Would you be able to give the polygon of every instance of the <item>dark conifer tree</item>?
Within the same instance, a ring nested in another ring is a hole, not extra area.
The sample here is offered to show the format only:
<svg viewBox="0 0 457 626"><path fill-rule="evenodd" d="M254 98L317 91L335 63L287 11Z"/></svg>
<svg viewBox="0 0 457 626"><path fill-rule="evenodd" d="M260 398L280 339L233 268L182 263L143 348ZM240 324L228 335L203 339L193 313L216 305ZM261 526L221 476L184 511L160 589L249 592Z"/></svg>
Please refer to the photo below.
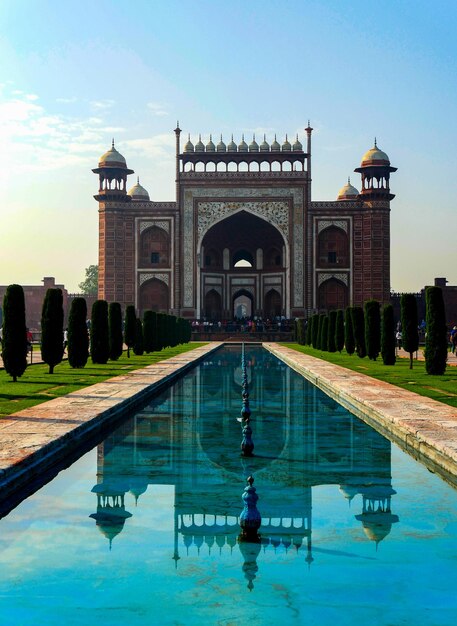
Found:
<svg viewBox="0 0 457 626"><path fill-rule="evenodd" d="M317 344L316 348L319 350L323 350L322 335L324 319L326 317L325 314L319 314L318 319L318 327L317 340Z"/></svg>
<svg viewBox="0 0 457 626"><path fill-rule="evenodd" d="M133 348L134 355L140 356L144 354L143 326L141 320L138 318L136 318L136 325L135 340Z"/></svg>
<svg viewBox="0 0 457 626"><path fill-rule="evenodd" d="M353 330L355 346L356 353L360 358L364 358L366 355L364 319L364 313L362 307L352 307L351 313Z"/></svg>
<svg viewBox="0 0 457 626"><path fill-rule="evenodd" d="M319 330L319 315L315 313L312 317L313 321L312 330L312 347L316 350L318 346L319 336L318 338Z"/></svg>
<svg viewBox="0 0 457 626"><path fill-rule="evenodd" d="M136 326L136 316L135 307L132 305L127 305L125 314L124 333L124 342L127 346L127 357L130 358L130 350L133 346L135 342Z"/></svg>
<svg viewBox="0 0 457 626"><path fill-rule="evenodd" d="M388 304L383 307L382 314L381 341L381 353L384 365L394 365L396 361L395 346L396 341L395 336L395 326L393 305Z"/></svg>
<svg viewBox="0 0 457 626"><path fill-rule="evenodd" d="M306 345L311 346L312 344L312 326L313 328L312 320L312 316L311 316L307 318L306 330L306 334L305 341Z"/></svg>
<svg viewBox="0 0 457 626"><path fill-rule="evenodd" d="M426 329L425 354L426 370L428 374L435 375L441 375L445 373L448 351L448 346L445 309L442 292L442 289L438 287L428 287L425 294L426 300Z"/></svg>
<svg viewBox="0 0 457 626"><path fill-rule="evenodd" d="M113 302L109 304L108 311L109 341L109 359L114 361L119 359L123 352L123 342L122 319L122 314L121 305L117 302Z"/></svg>
<svg viewBox="0 0 457 626"><path fill-rule="evenodd" d="M86 300L80 296L72 300L68 322L68 359L69 363L72 368L83 368L87 362L89 354L89 337L87 327L87 307Z"/></svg>
<svg viewBox="0 0 457 626"><path fill-rule="evenodd" d="M402 294L400 299L402 336L402 345L405 351L410 353L410 369L413 369L413 353L417 351L419 346L418 320L417 309L417 302L414 294Z"/></svg>
<svg viewBox="0 0 457 626"><path fill-rule="evenodd" d="M336 330L337 310L331 310L328 315L328 329L327 346L327 350L332 353L337 351L336 350L335 338Z"/></svg>
<svg viewBox="0 0 457 626"><path fill-rule="evenodd" d="M352 315L352 307L347 307L345 311L344 339L346 352L350 355L354 354L355 350L355 344L353 328Z"/></svg>
<svg viewBox="0 0 457 626"><path fill-rule="evenodd" d="M42 359L49 367L49 374L54 373L54 367L62 361L64 349L64 339L63 324L64 318L62 289L52 288L47 290L43 304L41 322L41 353Z"/></svg>
<svg viewBox="0 0 457 626"><path fill-rule="evenodd" d="M27 347L25 307L25 301L23 289L20 285L12 284L7 287L3 300L2 355L5 371L13 378L13 382L17 382L17 378L22 376L27 366Z"/></svg>
<svg viewBox="0 0 457 626"><path fill-rule="evenodd" d="M344 313L342 309L338 309L337 312L336 322L335 337L335 348L340 354L344 347Z"/></svg>
<svg viewBox="0 0 457 626"><path fill-rule="evenodd" d="M143 317L143 332L144 352L149 353L154 351L154 314L152 310L145 310Z"/></svg>
<svg viewBox="0 0 457 626"><path fill-rule="evenodd" d="M328 349L328 345L329 323L329 319L328 315L324 315L323 318L322 324L321 341L321 348L319 348L323 351L327 351Z"/></svg>
<svg viewBox="0 0 457 626"><path fill-rule="evenodd" d="M93 364L106 364L109 358L109 354L110 350L109 341L108 310L108 303L104 300L96 300L93 304L91 314L90 337L90 353Z"/></svg>
<svg viewBox="0 0 457 626"><path fill-rule="evenodd" d="M380 308L379 302L375 300L370 300L365 303L365 342L367 354L370 360L376 360L379 355L381 347L381 331Z"/></svg>

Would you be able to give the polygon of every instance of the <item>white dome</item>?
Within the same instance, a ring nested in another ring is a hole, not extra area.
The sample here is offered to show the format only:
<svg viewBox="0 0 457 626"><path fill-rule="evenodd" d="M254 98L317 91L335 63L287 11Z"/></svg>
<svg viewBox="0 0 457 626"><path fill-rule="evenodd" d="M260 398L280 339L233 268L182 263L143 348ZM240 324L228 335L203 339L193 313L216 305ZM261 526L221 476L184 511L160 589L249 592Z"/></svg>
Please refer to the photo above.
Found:
<svg viewBox="0 0 457 626"><path fill-rule="evenodd" d="M359 195L359 191L350 183L350 178L348 181L340 190L337 197L337 200L351 200L355 199Z"/></svg>
<svg viewBox="0 0 457 626"><path fill-rule="evenodd" d="M114 138L112 142L112 147L101 156L99 160L99 167L105 166L109 166L116 167L114 166L126 167L126 159L115 149L114 144Z"/></svg>
<svg viewBox="0 0 457 626"><path fill-rule="evenodd" d="M389 165L390 161L388 155L377 147L376 139L373 147L369 150L363 155L361 164L362 166L371 165Z"/></svg>
<svg viewBox="0 0 457 626"><path fill-rule="evenodd" d="M145 200L149 201L150 200L149 195L147 191L139 182L139 177L136 184L128 191L128 195L131 196L132 200L140 200L144 201Z"/></svg>

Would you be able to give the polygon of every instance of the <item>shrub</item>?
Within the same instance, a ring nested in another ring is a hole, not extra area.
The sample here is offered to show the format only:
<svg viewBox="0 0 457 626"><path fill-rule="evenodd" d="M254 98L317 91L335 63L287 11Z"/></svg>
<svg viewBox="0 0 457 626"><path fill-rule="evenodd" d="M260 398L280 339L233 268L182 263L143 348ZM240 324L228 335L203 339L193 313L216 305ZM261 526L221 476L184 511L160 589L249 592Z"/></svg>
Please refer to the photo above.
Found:
<svg viewBox="0 0 457 626"><path fill-rule="evenodd" d="M370 360L376 360L380 352L381 345L381 340L380 335L381 331L380 324L380 305L378 301L374 300L370 300L365 303L365 342L367 354Z"/></svg>
<svg viewBox="0 0 457 626"><path fill-rule="evenodd" d="M109 344L109 359L114 361L119 359L123 352L122 314L121 305L116 302L109 303L108 312Z"/></svg>
<svg viewBox="0 0 457 626"><path fill-rule="evenodd" d="M154 350L154 321L155 319L153 310L145 310L143 317L143 332L144 352L149 353Z"/></svg>
<svg viewBox="0 0 457 626"><path fill-rule="evenodd" d="M136 316L135 307L132 305L127 305L125 314L124 335L124 341L127 346L127 355L130 359L130 350L133 346L135 341L136 325Z"/></svg>
<svg viewBox="0 0 457 626"><path fill-rule="evenodd" d="M62 361L64 349L64 345L63 322L64 318L62 289L52 288L47 290L43 304L41 322L41 353L42 359L49 367L49 374L54 373L54 367Z"/></svg>
<svg viewBox="0 0 457 626"><path fill-rule="evenodd" d="M426 333L425 352L426 370L428 374L435 375L440 375L445 374L448 348L445 310L441 287L428 287L425 294L426 300Z"/></svg>
<svg viewBox="0 0 457 626"><path fill-rule="evenodd" d="M72 300L69 314L68 327L68 359L69 363L72 368L83 368L87 362L89 354L89 339L87 327L87 307L86 300L80 296Z"/></svg>
<svg viewBox="0 0 457 626"><path fill-rule="evenodd" d="M335 340L335 348L340 354L344 347L344 315L343 310L339 309L336 313L337 313L336 317Z"/></svg>
<svg viewBox="0 0 457 626"><path fill-rule="evenodd" d="M336 350L335 340L336 328L337 311L333 310L329 312L328 319L328 331L327 346L327 350L332 353L337 351Z"/></svg>
<svg viewBox="0 0 457 626"><path fill-rule="evenodd" d="M355 351L355 344L353 328L352 315L352 307L347 307L345 311L345 323L344 327L345 347L347 354L352 355Z"/></svg>
<svg viewBox="0 0 457 626"><path fill-rule="evenodd" d="M414 294L402 294L400 300L401 316L402 338L402 344L405 351L410 353L410 369L413 369L413 353L417 351L419 346L418 322L417 309L417 302Z"/></svg>
<svg viewBox="0 0 457 626"><path fill-rule="evenodd" d="M3 301L3 325L2 356L5 370L9 375L13 377L13 382L17 382L17 378L22 376L27 366L27 346L25 310L25 302L23 289L20 285L12 284L7 287Z"/></svg>
<svg viewBox="0 0 457 626"><path fill-rule="evenodd" d="M392 305L388 304L383 307L382 314L381 339L381 353L384 365L394 365L396 361L395 350L396 346L394 312Z"/></svg>
<svg viewBox="0 0 457 626"><path fill-rule="evenodd" d="M141 320L138 318L136 318L135 326L136 325L135 339L133 347L133 351L135 355L139 356L143 355L144 351L143 332L143 328Z"/></svg>
<svg viewBox="0 0 457 626"><path fill-rule="evenodd" d="M326 351L328 350L328 346L329 324L329 319L328 315L324 315L323 318L322 326L321 343L321 350Z"/></svg>
<svg viewBox="0 0 457 626"><path fill-rule="evenodd" d="M326 316L325 314L319 314L318 321L317 347L318 351L323 349L322 337L323 333L323 328L324 320Z"/></svg>
<svg viewBox="0 0 457 626"><path fill-rule="evenodd" d="M317 349L318 345L319 323L319 315L315 313L312 317L312 347L316 349Z"/></svg>
<svg viewBox="0 0 457 626"><path fill-rule="evenodd" d="M108 360L110 351L109 340L108 313L108 303L104 300L96 300L93 304L91 314L90 339L90 353L93 364L106 364Z"/></svg>
<svg viewBox="0 0 457 626"><path fill-rule="evenodd" d="M307 318L306 329L305 344L309 346L312 345L312 325L313 327L312 320L313 320L312 316Z"/></svg>
<svg viewBox="0 0 457 626"><path fill-rule="evenodd" d="M354 338L355 348L356 353L360 358L364 358L366 356L365 335L365 330L364 315L362 307L352 307L351 314Z"/></svg>

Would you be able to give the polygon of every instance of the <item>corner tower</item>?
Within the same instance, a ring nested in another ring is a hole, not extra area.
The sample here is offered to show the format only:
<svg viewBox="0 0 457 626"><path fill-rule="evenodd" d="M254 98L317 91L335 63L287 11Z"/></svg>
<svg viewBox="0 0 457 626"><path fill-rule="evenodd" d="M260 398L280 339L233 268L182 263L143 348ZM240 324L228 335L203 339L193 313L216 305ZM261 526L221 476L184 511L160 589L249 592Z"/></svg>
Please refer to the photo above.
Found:
<svg viewBox="0 0 457 626"><path fill-rule="evenodd" d="M99 202L99 274L98 297L110 301L134 303L134 286L131 277L133 270L133 249L130 255L127 249L128 240L133 240L133 231L129 238L125 210L131 200L131 196L127 194L127 176L134 172L127 167L126 159L116 150L113 139L111 148L100 157L98 167L91 171L99 175L99 192L93 197Z"/></svg>

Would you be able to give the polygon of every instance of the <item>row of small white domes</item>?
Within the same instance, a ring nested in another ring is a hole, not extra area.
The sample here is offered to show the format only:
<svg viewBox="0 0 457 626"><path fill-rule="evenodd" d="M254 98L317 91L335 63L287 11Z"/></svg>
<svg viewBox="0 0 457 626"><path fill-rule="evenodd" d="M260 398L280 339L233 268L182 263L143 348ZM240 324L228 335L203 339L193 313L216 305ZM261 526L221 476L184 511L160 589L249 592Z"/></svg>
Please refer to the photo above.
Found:
<svg viewBox="0 0 457 626"><path fill-rule="evenodd" d="M355 199L359 195L359 191L350 183L350 179L348 179L348 182L342 187L337 196L337 200L351 200ZM128 195L134 200L145 201L145 200L149 201L149 195L147 191L140 183L137 177L137 183L128 191Z"/></svg>
<svg viewBox="0 0 457 626"><path fill-rule="evenodd" d="M211 134L209 140L205 147L201 139L201 135L199 135L199 141L194 145L191 140L189 134L187 143L185 144L184 153L199 152L257 152L298 151L302 151L303 147L297 136L293 146L288 140L287 134L282 146L277 142L276 135L271 145L266 141L265 133L263 141L260 145L256 142L254 133L252 142L248 145L244 139L244 133L238 147L233 140L233 134L229 145L225 144L221 136L220 140L217 146L213 143Z"/></svg>
<svg viewBox="0 0 457 626"><path fill-rule="evenodd" d="M186 152L217 152L258 152L277 151L281 150L279 144L276 140L276 135L274 142L269 146L264 137L264 141L259 146L255 140L255 135L249 147L244 140L244 134L241 142L237 148L233 140L226 146L222 139L216 147L213 142L210 134L210 140L205 148L200 137L198 142L194 147L189 138L184 150ZM390 160L386 153L379 149L375 140L374 147L367 151L362 158L361 166L378 165L390 165ZM99 162L100 167L105 166L127 168L126 159L115 149L113 140L111 148L100 157ZM282 151L297 151L302 150L302 144L299 142L297 134L296 142L291 146L287 139L287 134L286 139L282 146Z"/></svg>

